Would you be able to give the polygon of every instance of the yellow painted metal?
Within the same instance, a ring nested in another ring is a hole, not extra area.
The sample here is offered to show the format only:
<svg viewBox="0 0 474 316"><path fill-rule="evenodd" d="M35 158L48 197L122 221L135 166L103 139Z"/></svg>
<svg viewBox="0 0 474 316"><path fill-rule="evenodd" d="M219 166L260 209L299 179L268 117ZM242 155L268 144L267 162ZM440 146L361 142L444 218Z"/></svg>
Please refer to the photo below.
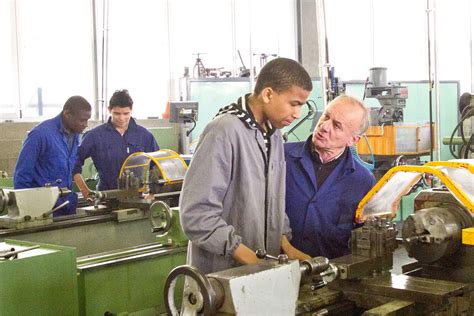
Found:
<svg viewBox="0 0 474 316"><path fill-rule="evenodd" d="M464 168L468 170L472 173L474 173L474 165L467 163L451 161L449 162L430 162L422 166L412 166L408 165L395 167L389 170L376 184L366 195L360 202L356 211L356 222L364 222L363 211L367 203L388 181L396 172L417 172L421 174L426 173L432 174L439 178L446 186L463 204L468 210L474 213L474 202L470 200L470 199L463 190L444 173L438 167ZM414 185L415 183L410 184Z"/></svg>
<svg viewBox="0 0 474 316"><path fill-rule="evenodd" d="M150 156L159 169L163 177L167 182L165 185L170 184L176 183L176 181L174 181L170 178L168 177L166 173L163 169L159 162L162 160L166 160L174 158L178 159L184 166L186 170L188 169L187 165L183 159L175 152L171 150L167 149L162 149L161 151L167 152L171 155L157 158L152 156Z"/></svg>
<svg viewBox="0 0 474 316"><path fill-rule="evenodd" d="M167 173L161 165L161 161L173 159L178 159L183 165L186 171L188 167L184 160L181 157L181 156L172 150L168 149L162 149L156 152L164 152L169 154L166 156L160 157L156 157L152 155L153 153L138 152L134 153L127 157L122 166L120 171L120 175L122 175L126 169L138 168L143 167L144 169L149 167L149 162L153 161L158 168L164 180L166 181L164 185L169 185L177 183L181 181L177 181L172 179L168 177ZM144 156L149 159L147 163L134 165L127 165L129 160L137 156Z"/></svg>
<svg viewBox="0 0 474 316"><path fill-rule="evenodd" d="M429 124L416 124L404 123L400 125L391 125L369 126L367 132L366 131L367 140L361 139L357 144L358 153L364 155L370 155L368 154L387 156L397 156L402 154L407 155L421 155L430 153L430 148L422 145L424 143L429 142L429 133L422 133L422 130L429 129ZM401 146L399 143L404 141L402 135L407 132L411 133L417 140L415 146L412 148L406 148L405 146ZM433 124L433 132L435 129L435 124ZM433 149L436 149L436 144L434 144Z"/></svg>
<svg viewBox="0 0 474 316"><path fill-rule="evenodd" d="M462 230L462 244L467 245L474 245L474 227L470 227Z"/></svg>
<svg viewBox="0 0 474 316"><path fill-rule="evenodd" d="M474 165L473 165L469 163L457 161L432 161L434 162L429 162L424 165L425 166L435 166L433 167L440 166L456 168L462 168L466 169L472 173L474 174Z"/></svg>

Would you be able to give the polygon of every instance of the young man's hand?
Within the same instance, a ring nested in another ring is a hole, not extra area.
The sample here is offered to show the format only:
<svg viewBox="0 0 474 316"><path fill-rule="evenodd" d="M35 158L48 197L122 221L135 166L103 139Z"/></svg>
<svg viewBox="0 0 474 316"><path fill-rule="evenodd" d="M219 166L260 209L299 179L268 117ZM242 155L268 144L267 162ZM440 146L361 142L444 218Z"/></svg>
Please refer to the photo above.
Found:
<svg viewBox="0 0 474 316"><path fill-rule="evenodd" d="M283 235L281 239L281 247L283 252L287 255L289 259L296 260L296 259L302 261L311 259L311 257L307 254L297 249L291 245L286 236L287 235Z"/></svg>
<svg viewBox="0 0 474 316"><path fill-rule="evenodd" d="M242 264L255 264L261 261L258 259L254 251L253 251L249 248L243 244L240 244L234 252L233 254L233 258L238 262Z"/></svg>

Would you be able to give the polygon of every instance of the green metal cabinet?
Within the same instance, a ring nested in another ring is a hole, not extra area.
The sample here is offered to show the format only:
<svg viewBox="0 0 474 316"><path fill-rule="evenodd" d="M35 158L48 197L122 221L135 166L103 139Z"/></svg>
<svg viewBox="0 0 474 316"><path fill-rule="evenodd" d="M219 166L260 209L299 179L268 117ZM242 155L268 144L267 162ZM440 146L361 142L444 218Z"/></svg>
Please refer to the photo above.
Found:
<svg viewBox="0 0 474 316"><path fill-rule="evenodd" d="M37 249L18 254L18 259L8 260L0 260L0 315L4 316L33 315L78 315L78 293L76 269L76 254L74 248L29 242L6 240L0 243L0 250L15 248L28 247L36 245L42 245Z"/></svg>
<svg viewBox="0 0 474 316"><path fill-rule="evenodd" d="M169 273L176 266L186 264L186 247L169 250L163 249L147 255L145 259L139 255L130 257L124 260L118 257L110 259L109 261L98 263L91 262L82 264L78 261L79 306L81 315L101 315L114 314L154 315L165 313L164 298L164 284Z"/></svg>

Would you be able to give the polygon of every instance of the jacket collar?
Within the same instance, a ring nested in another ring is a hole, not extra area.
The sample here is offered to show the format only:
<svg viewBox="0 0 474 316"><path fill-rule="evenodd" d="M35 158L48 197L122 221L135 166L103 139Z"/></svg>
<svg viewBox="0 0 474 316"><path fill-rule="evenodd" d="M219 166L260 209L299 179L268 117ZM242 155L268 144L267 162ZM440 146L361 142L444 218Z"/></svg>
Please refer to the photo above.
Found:
<svg viewBox="0 0 474 316"><path fill-rule="evenodd" d="M302 160L300 159L307 158L312 159L312 158L309 153L310 153L312 141L312 135L310 135L303 146L301 147L297 147L291 151L289 153L290 157L296 158ZM341 162L344 166L345 172L353 172L355 169L355 161L353 156L350 150L348 150L346 157ZM304 161L302 161L303 165L305 165ZM308 163L310 162L309 160Z"/></svg>
<svg viewBox="0 0 474 316"><path fill-rule="evenodd" d="M222 107L215 116L214 119L220 115L227 113L237 116L244 124L247 128L254 129L258 129L265 133L258 123L257 123L249 105L248 100L251 94L246 94L238 99L237 103L233 103L229 105ZM267 126L268 135L272 135L276 129L272 127L270 123L266 122Z"/></svg>
<svg viewBox="0 0 474 316"><path fill-rule="evenodd" d="M131 129L131 130L135 129L137 125L136 120L132 117L131 116L129 123L127 130L127 131ZM106 122L106 127L107 129L115 131L115 128L111 122L111 117L109 117L107 123Z"/></svg>

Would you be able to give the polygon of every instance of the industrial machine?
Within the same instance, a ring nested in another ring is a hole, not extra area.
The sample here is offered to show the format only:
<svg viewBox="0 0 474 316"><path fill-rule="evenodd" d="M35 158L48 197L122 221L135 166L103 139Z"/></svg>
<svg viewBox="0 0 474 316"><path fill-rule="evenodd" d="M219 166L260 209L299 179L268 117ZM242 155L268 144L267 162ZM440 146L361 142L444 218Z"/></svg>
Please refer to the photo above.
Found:
<svg viewBox="0 0 474 316"><path fill-rule="evenodd" d="M204 275L197 269L191 266L181 266L176 268L169 274L165 286L165 294L167 311L169 315L177 315L179 312L175 304L175 288L181 276L186 277L186 283L183 295L182 308L183 313L188 315L200 313L207 315L213 315L217 313L248 315L256 314L261 315L294 315L297 306L296 302L302 277L319 277L325 283L333 280L337 273L337 268L329 262L327 258L317 257L302 262L294 261L289 261L287 255L281 255L277 258L266 255L262 249L256 254L265 261L257 265L247 265L226 270L221 272Z"/></svg>
<svg viewBox="0 0 474 316"><path fill-rule="evenodd" d="M381 106L380 108L371 108L371 125L392 124L396 122L403 122L403 110L406 105L406 100L408 97L408 91L407 87L396 83L388 83L386 75L387 68L381 67L375 67L370 69L369 70L369 81L367 84L365 91L365 97L370 98L375 98L380 102Z"/></svg>
<svg viewBox="0 0 474 316"><path fill-rule="evenodd" d="M371 123L366 134L366 138L362 138L357 144L357 150L359 154L365 158L369 159L368 156L375 160L376 176L378 179L393 166L403 163L408 164L420 164L419 157L424 155L428 155L435 147L432 135L434 135L434 128L430 124L425 122L419 123L405 123L403 113L408 95L408 88L397 83L389 83L387 80L387 68L381 67L369 68L369 77L365 89L364 97L377 99L381 106L370 108Z"/></svg>
<svg viewBox="0 0 474 316"><path fill-rule="evenodd" d="M166 282L165 297L168 313L174 315L180 311L184 314L201 313L208 315L222 313L245 315L251 314L286 315L302 314L321 315L468 315L474 314L472 256L474 241L474 160L460 160L445 162L433 162L420 166L398 166L387 172L359 204L356 214L356 220L364 225L353 230L351 238L351 254L330 260L319 257L304 262L290 261L282 255L278 258L270 258L255 266L243 266L206 275L189 266L177 267L170 273ZM389 272L393 267L393 254L397 249L397 227L390 220L395 217L401 198L412 190L427 174L441 182L436 188L420 191L415 201L415 212L404 224L402 229L403 243L408 253L416 262L403 266L403 274L399 275ZM181 310L176 307L174 287L180 276L186 278Z"/></svg>
<svg viewBox="0 0 474 316"><path fill-rule="evenodd" d="M467 92L462 94L459 100L459 108L460 118L450 137L445 137L443 140L443 144L449 145L450 153L456 158L462 158L466 159L474 157L474 96ZM459 136L455 136L457 131ZM456 146L458 146L458 150L456 150Z"/></svg>
<svg viewBox="0 0 474 316"><path fill-rule="evenodd" d="M180 127L180 137L179 141L181 152L186 155L190 154L190 135L196 126L198 118L198 107L199 103L194 101L177 101L175 102L169 102L170 110L170 114L169 119L170 123L178 123ZM188 123L194 124L188 130Z"/></svg>
<svg viewBox="0 0 474 316"><path fill-rule="evenodd" d="M60 196L64 196L71 193L68 189L62 188L55 186L49 186L40 188L12 190L4 189L0 189L0 227L13 228L19 229L24 228L51 224L53 221L53 212L68 204L64 203L53 209L56 202Z"/></svg>
<svg viewBox="0 0 474 316"><path fill-rule="evenodd" d="M51 209L61 193L57 187L52 187L33 189L2 191L2 210L11 221L20 219L36 225L10 227L3 224L9 221L0 221L0 225L6 228L0 230L0 242L13 239L19 242L43 244L74 248L75 252L74 260L76 284L77 304L73 305L77 313L52 313L57 314L102 315L106 314L139 313L159 314L165 311L164 301L156 299L158 293L162 292L167 274L175 267L185 263L187 240L179 225L179 216L177 206L182 183L187 167L182 158L172 150L162 150L151 153L135 153L129 156L123 164L117 190L93 191L88 201L83 201L84 206L78 207L76 215L56 217L51 217ZM58 296L62 290L48 291L49 296ZM22 261L12 260L11 264L18 267L22 266ZM46 267L37 266L37 270L40 274ZM17 315L22 313L8 313L4 315Z"/></svg>

